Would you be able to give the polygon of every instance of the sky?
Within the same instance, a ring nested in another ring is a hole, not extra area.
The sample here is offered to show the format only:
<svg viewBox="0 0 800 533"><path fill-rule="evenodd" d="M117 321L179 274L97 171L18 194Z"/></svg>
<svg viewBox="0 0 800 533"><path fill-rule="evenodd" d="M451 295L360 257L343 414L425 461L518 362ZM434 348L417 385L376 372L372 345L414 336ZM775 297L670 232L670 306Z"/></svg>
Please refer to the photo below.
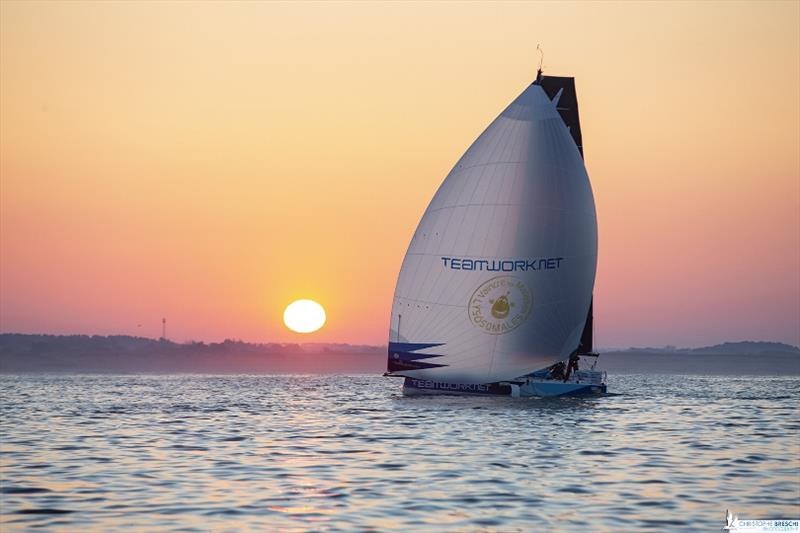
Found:
<svg viewBox="0 0 800 533"><path fill-rule="evenodd" d="M172 340L385 343L392 297L403 255L425 207L456 160L489 123L534 79L542 45L545 73L576 77L586 162L594 190L599 222L599 260L595 293L596 344L602 347L679 345L696 346L747 339L800 343L800 2L444 3L0 2L0 332L160 335L163 316ZM329 319L321 331L304 336L288 331L280 321L285 306L298 297L320 301Z"/></svg>

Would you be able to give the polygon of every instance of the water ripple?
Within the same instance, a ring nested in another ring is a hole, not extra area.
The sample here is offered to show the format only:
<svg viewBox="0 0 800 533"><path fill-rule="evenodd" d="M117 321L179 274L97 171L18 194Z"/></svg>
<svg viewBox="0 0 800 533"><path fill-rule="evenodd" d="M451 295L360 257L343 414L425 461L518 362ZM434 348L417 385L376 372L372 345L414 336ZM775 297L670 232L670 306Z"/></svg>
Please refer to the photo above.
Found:
<svg viewBox="0 0 800 533"><path fill-rule="evenodd" d="M0 529L5 532L44 529L51 531L138 529L152 531L236 531L240 530L321 531L664 531L719 530L728 507L747 517L800 517L800 378L727 378L708 376L612 376L613 395L598 398L522 399L448 397L403 398L395 380L366 376L6 376L0 377Z"/></svg>

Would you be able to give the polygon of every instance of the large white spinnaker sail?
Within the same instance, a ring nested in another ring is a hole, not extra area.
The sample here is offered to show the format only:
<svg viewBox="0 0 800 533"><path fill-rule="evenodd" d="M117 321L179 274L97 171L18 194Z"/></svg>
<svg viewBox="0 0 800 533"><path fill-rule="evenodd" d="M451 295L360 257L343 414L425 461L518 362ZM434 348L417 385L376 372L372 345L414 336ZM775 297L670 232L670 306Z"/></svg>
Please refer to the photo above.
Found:
<svg viewBox="0 0 800 533"><path fill-rule="evenodd" d="M561 91L549 98L539 77L500 114L468 149L442 183L420 221L403 261L393 301L387 366L390 374L451 383L488 383L513 379L567 358L578 348L590 308L597 261L597 230L595 204L580 150L557 108Z"/></svg>

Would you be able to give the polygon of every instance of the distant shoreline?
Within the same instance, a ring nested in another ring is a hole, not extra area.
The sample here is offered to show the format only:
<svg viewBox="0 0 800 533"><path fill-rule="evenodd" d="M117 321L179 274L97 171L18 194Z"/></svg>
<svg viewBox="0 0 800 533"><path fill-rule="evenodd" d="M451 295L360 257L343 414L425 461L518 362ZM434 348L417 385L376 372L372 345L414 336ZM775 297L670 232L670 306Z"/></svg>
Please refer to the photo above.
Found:
<svg viewBox="0 0 800 533"><path fill-rule="evenodd" d="M0 374L31 373L158 374L381 374L385 369L387 346L314 343L310 344L271 343L257 344L229 340L219 343L175 343L170 341L127 336L39 335L5 333L0 335ZM771 376L800 375L800 349L786 344L748 341L691 349L672 348L635 348L603 352L597 367L612 374L674 374Z"/></svg>

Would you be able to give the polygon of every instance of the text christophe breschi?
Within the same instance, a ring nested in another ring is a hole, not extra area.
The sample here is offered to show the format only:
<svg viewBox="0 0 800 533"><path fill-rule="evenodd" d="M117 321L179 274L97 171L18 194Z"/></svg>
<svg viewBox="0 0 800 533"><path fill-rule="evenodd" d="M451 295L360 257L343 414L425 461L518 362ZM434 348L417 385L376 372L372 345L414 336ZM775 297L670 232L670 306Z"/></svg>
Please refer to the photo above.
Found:
<svg viewBox="0 0 800 533"><path fill-rule="evenodd" d="M544 258L531 260L504 260L476 259L449 257L441 257L444 267L456 270L470 270L498 272L532 271L558 269L563 257Z"/></svg>

